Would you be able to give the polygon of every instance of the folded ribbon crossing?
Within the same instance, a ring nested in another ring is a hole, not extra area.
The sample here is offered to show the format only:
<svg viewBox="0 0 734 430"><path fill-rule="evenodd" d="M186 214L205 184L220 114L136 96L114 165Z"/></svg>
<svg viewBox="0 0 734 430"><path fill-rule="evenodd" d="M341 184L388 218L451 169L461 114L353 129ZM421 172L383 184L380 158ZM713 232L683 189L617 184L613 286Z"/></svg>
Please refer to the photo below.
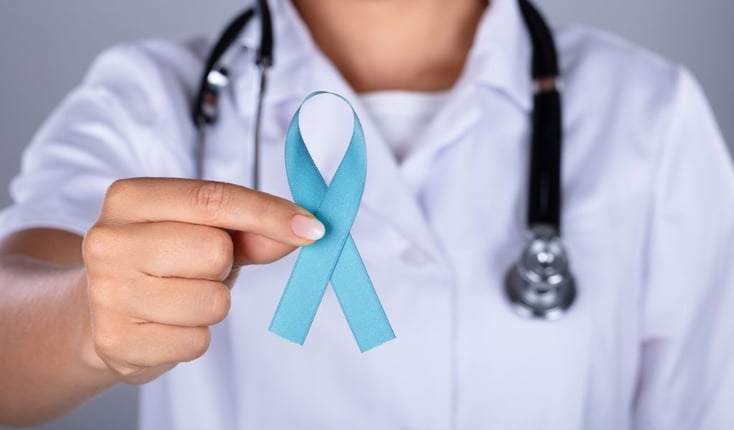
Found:
<svg viewBox="0 0 734 430"><path fill-rule="evenodd" d="M375 347L395 337L350 232L353 223L360 205L366 177L366 151L364 135L359 119L352 109L354 120L354 130L346 152L330 184L326 184L307 149L298 125L301 108L307 100L321 94L331 94L340 98L349 104L347 100L337 94L322 92L314 92L307 97L295 113L288 130L285 145L285 158L288 180L295 202L313 213L326 227L326 234L322 239L302 249L270 326L271 332L302 345L307 335L329 282L332 286L359 348L363 352Z"/></svg>

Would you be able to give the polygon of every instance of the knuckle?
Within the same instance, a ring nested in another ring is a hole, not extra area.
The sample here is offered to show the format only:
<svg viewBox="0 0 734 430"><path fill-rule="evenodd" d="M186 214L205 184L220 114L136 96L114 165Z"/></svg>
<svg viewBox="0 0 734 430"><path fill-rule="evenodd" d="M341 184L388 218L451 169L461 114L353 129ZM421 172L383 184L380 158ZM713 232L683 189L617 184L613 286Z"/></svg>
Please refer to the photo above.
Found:
<svg viewBox="0 0 734 430"><path fill-rule="evenodd" d="M117 259L117 257L122 251L124 241L118 230L113 227L98 224L88 230L82 241L82 257L87 268L112 260Z"/></svg>
<svg viewBox="0 0 734 430"><path fill-rule="evenodd" d="M103 258L109 255L110 251L114 249L114 236L110 228L100 226L95 226L88 230L83 240L82 247L85 260L94 260Z"/></svg>
<svg viewBox="0 0 734 430"><path fill-rule="evenodd" d="M87 291L90 307L96 311L104 308L108 308L116 302L116 301L113 297L112 289L108 282L102 281L94 281L88 283L88 289Z"/></svg>
<svg viewBox="0 0 734 430"><path fill-rule="evenodd" d="M115 334L116 330L103 330L97 327L94 332L93 338L95 350L98 355L106 361L114 360L119 355L121 343L120 337Z"/></svg>
<svg viewBox="0 0 734 430"><path fill-rule="evenodd" d="M229 289L224 284L220 284L213 291L211 299L211 316L214 324L221 322L229 313L231 306L231 294Z"/></svg>
<svg viewBox="0 0 734 430"><path fill-rule="evenodd" d="M188 355L181 361L192 361L202 356L208 349L211 339L210 331L208 327L197 327L189 330L189 342Z"/></svg>
<svg viewBox="0 0 734 430"><path fill-rule="evenodd" d="M124 208L129 199L129 196L134 188L133 181L129 179L118 179L109 186L106 192L104 200L104 208L113 212L114 212L119 208Z"/></svg>
<svg viewBox="0 0 734 430"><path fill-rule="evenodd" d="M234 252L234 246L231 238L229 234L222 230L212 230L212 234L209 235L204 252L204 257L212 272L220 274L220 276L226 276L230 270L232 265Z"/></svg>
<svg viewBox="0 0 734 430"><path fill-rule="evenodd" d="M215 219L221 210L231 198L231 191L224 183L218 182L202 182L195 187L194 198L194 205L204 216L210 219Z"/></svg>

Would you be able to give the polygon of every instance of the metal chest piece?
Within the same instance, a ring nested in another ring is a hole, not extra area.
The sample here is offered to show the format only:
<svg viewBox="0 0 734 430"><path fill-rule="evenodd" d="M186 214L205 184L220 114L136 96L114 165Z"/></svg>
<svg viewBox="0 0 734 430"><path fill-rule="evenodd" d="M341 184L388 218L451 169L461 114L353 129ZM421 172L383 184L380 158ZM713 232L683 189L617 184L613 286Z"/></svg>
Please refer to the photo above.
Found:
<svg viewBox="0 0 734 430"><path fill-rule="evenodd" d="M547 225L538 225L531 229L531 240L524 250L518 262L510 267L506 279L506 293L517 313L525 318L535 318L547 320L555 320L563 316L573 303L576 296L575 280L570 270L567 254L555 229Z"/></svg>

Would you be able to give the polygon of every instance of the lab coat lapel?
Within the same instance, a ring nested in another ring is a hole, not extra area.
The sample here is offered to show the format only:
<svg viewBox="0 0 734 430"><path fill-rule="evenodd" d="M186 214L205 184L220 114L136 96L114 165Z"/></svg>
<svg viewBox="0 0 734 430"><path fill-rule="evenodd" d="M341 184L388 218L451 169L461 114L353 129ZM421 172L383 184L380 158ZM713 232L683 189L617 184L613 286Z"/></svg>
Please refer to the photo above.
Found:
<svg viewBox="0 0 734 430"><path fill-rule="evenodd" d="M360 113L367 137L368 151L368 160L367 179L363 201L363 208L370 211L389 223L402 235L425 250L436 251L435 240L424 213L421 209L419 201L411 186L399 168L393 154L378 131L370 117L365 113Z"/></svg>
<svg viewBox="0 0 734 430"><path fill-rule="evenodd" d="M461 141L462 139L480 119L482 114L480 95L476 92L476 85L458 85L450 98L449 104L440 110L428 126L428 127L415 137L421 140L421 144L415 148L414 152L408 155L402 164L401 169L414 195L420 191L421 184L425 183L425 177L435 171L432 165L437 155L448 147Z"/></svg>

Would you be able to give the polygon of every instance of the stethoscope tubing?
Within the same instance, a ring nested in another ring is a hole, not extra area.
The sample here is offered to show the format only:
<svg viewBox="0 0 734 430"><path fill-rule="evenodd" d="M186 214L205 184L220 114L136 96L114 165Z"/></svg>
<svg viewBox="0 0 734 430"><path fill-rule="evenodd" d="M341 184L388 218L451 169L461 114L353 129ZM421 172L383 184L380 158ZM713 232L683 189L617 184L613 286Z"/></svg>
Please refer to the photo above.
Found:
<svg viewBox="0 0 734 430"><path fill-rule="evenodd" d="M562 117L558 57L552 33L539 11L527 0L517 0L533 46L531 73L534 84L534 102L530 151L526 226L529 234L528 243L516 263L509 268L505 281L506 295L520 315L539 319L557 319L571 307L576 297L576 283L569 266L567 253L560 239L562 192ZM196 174L203 179L207 131L218 119L218 101L220 94L229 82L226 64L221 64L222 58L254 16L258 16L261 24L261 38L255 61L259 76L256 111L251 143L252 151L252 189L260 189L260 145L262 118L270 68L273 64L274 39L271 14L266 0L257 0L257 4L238 15L226 28L208 56L192 112L193 122L197 129Z"/></svg>

